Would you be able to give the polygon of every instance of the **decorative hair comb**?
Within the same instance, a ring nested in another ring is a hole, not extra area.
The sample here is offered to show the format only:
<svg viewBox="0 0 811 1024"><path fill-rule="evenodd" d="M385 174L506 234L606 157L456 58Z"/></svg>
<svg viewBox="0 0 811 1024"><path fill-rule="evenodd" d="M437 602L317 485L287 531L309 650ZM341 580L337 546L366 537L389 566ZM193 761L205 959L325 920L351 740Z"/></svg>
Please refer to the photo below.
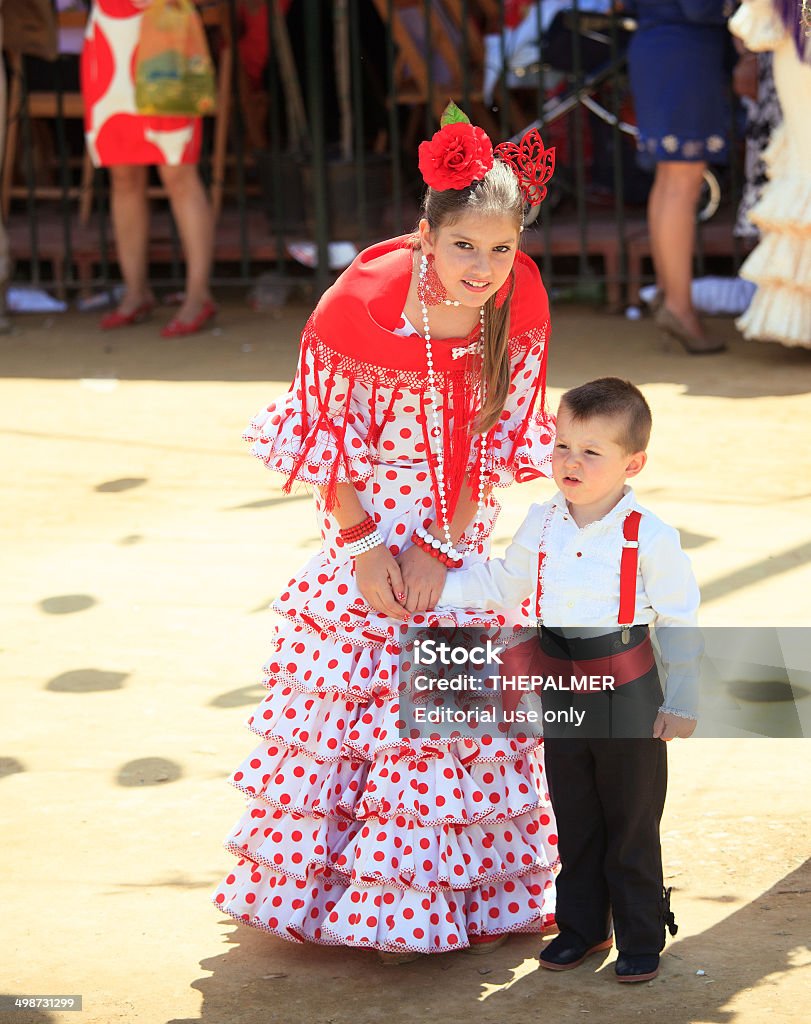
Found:
<svg viewBox="0 0 811 1024"><path fill-rule="evenodd" d="M554 172L555 162L555 148L545 149L538 130L534 129L527 133L519 144L509 142L500 144L494 151L490 140L483 129L472 125L469 119L455 103L450 102L443 112L440 129L430 140L422 142L419 147L419 169L427 185L436 190L463 189L482 179L493 166L494 156L509 166L517 177L519 188L526 202L533 206L541 203L547 194L546 185Z"/></svg>
<svg viewBox="0 0 811 1024"><path fill-rule="evenodd" d="M532 129L524 135L520 143L506 142L496 146L495 156L512 168L518 180L519 188L526 202L533 206L539 205L547 195L546 185L554 172L555 164L555 146L546 150L538 129Z"/></svg>

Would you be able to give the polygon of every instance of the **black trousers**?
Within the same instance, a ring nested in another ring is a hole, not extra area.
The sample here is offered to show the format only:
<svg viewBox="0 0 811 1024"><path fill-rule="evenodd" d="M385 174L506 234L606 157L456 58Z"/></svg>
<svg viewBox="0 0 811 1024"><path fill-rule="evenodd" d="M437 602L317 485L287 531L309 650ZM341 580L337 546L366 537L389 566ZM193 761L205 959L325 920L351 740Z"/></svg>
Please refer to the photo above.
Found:
<svg viewBox="0 0 811 1024"><path fill-rule="evenodd" d="M613 693L572 695L543 693L544 709L570 704L586 712L581 726L545 729L544 753L548 786L557 821L559 851L562 867L556 881L556 921L561 932L575 937L587 947L606 939L613 925L617 949L630 955L659 953L665 944L665 920L669 910L664 892L659 828L666 795L667 777L666 743L652 738L652 727L663 696L655 667L642 676L617 687ZM580 659L603 657L622 647L617 635L569 642L544 628L540 640L542 648L558 657ZM646 627L633 628L630 647L647 641Z"/></svg>
<svg viewBox="0 0 811 1024"><path fill-rule="evenodd" d="M556 881L556 921L561 932L573 935L587 947L606 939L613 924L617 949L630 955L659 953L665 944L665 904L659 828L665 800L667 779L666 747L664 741L651 739L551 739L544 742L545 770L558 830L558 845L562 866Z"/></svg>

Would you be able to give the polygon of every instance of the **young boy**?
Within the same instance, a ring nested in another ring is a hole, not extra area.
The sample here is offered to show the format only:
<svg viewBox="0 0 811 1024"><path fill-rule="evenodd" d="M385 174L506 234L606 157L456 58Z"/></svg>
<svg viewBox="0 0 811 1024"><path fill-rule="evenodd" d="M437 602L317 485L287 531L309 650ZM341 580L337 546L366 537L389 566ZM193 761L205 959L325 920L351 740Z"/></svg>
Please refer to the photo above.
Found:
<svg viewBox="0 0 811 1024"><path fill-rule="evenodd" d="M614 972L620 982L642 982L657 976L666 924L675 935L675 924L663 882L659 828L665 798L667 770L665 741L694 731L699 642L694 628L700 594L677 532L640 505L626 481L644 468L652 418L646 399L634 385L617 378L601 378L566 392L560 402L552 472L560 493L543 505L533 505L503 558L448 575L440 604L468 608L515 607L534 591L543 664L567 665L581 675L599 666L614 676L614 693L580 695L578 706L590 708L592 728L544 740L547 782L557 821L561 870L556 882L558 935L540 953L541 966L558 971L576 968L591 954L612 946L611 921L619 953ZM667 676L664 702L650 643L649 626L654 623ZM545 708L562 697L542 692Z"/></svg>

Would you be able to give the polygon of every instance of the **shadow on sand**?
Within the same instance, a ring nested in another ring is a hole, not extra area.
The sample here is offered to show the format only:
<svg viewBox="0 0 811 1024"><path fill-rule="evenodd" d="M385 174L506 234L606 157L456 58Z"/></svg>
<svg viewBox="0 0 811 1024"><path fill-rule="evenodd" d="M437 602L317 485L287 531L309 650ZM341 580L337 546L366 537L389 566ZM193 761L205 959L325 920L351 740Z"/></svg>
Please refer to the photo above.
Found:
<svg viewBox="0 0 811 1024"><path fill-rule="evenodd" d="M376 1024L423 1024L427 1021L485 1024L524 1024L528 1021L644 1021L666 1020L668 1024L733 1024L737 1010L745 1009L746 991L774 984L787 974L807 967L811 932L811 859L752 902L704 932L670 941L662 960L662 974L653 982L632 987L616 985L613 972L614 953L594 958L576 972L556 975L533 966L540 944L535 936L518 936L488 956L472 957L460 952L440 955L399 967L380 967L371 953L335 947L297 946L223 920L231 947L225 954L201 962L206 975L192 984L203 996L201 1017L166 1020L166 1024Z"/></svg>

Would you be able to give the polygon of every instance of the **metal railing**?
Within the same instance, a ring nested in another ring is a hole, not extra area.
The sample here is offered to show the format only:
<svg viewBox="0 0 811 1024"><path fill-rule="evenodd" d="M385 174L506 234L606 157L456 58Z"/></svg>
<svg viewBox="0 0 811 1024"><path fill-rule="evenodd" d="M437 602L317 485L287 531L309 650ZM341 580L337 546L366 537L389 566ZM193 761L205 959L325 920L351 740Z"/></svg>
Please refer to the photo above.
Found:
<svg viewBox="0 0 811 1024"><path fill-rule="evenodd" d="M525 234L529 251L541 261L547 285L598 298L607 292L617 306L627 279L628 238L644 232L644 200L649 181L636 168L625 54L632 25L625 15L582 12L577 0L565 11L558 0L528 4L523 25L527 44L517 53L506 0L293 0L285 17L279 0L264 0L264 11L244 0L222 0L228 10L210 39L215 57L223 46L234 46L227 157L223 167L212 161L213 126L207 122L201 172L207 183L221 176L224 200L215 240L215 284L244 286L268 269L290 274L289 242L304 238L315 244L315 280L320 290L330 282L329 241L349 240L358 247L415 226L423 186L417 170L417 144L437 129L439 112L451 97L498 142L538 124L546 143L558 146L557 171L537 225ZM107 172L83 173L82 136L66 116L65 56L51 69L57 116L44 121L33 117L30 61L17 62L21 99L15 173L3 184L10 197L9 226L19 274L34 282L54 281L65 292L107 287L115 277ZM183 279L182 251L169 217L157 224L151 254L154 283L177 287ZM727 213L737 196L736 155L722 185ZM93 188L90 218L81 223L82 189ZM729 259L735 268L741 256L729 222ZM723 209L713 229L722 233Z"/></svg>

